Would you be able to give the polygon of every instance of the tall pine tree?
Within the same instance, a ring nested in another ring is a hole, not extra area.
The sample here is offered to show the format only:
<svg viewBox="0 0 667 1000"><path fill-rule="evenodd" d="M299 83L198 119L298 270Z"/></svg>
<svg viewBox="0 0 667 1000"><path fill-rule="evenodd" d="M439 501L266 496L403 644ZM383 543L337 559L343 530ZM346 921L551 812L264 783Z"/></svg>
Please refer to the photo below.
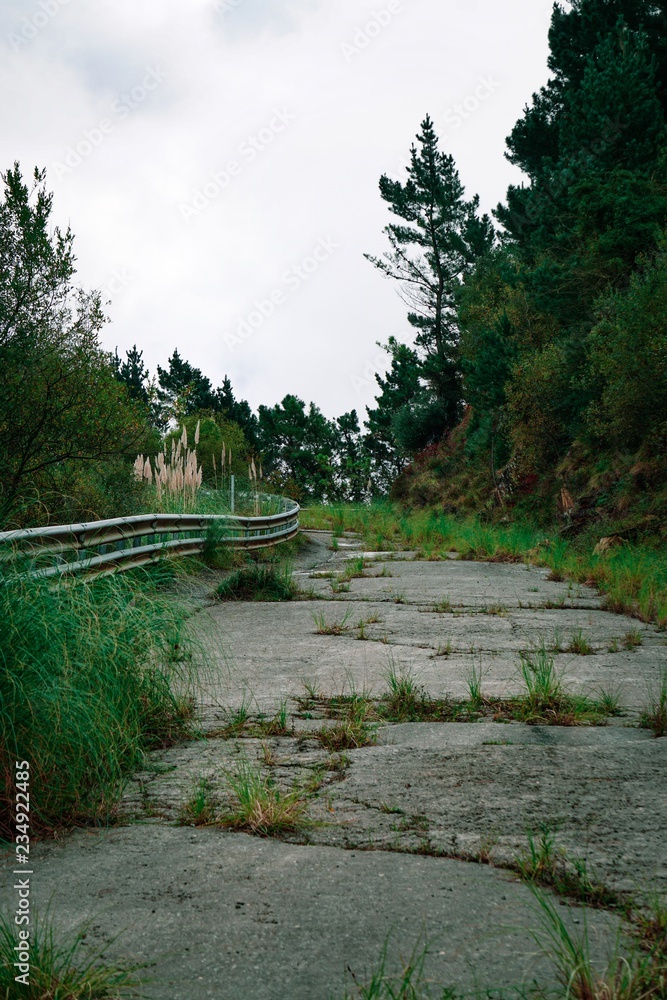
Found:
<svg viewBox="0 0 667 1000"><path fill-rule="evenodd" d="M488 216L479 216L479 197L467 201L453 157L440 151L432 121L427 115L411 151L407 182L403 183L383 175L380 180L380 192L391 213L402 221L389 224L384 231L389 240L391 250L380 257L365 255L381 272L399 284L401 295L410 308L407 320L416 331L415 342L421 361L421 375L429 389L439 415L440 434L456 425L462 413L462 387L456 294L477 261L493 245L493 228Z"/></svg>

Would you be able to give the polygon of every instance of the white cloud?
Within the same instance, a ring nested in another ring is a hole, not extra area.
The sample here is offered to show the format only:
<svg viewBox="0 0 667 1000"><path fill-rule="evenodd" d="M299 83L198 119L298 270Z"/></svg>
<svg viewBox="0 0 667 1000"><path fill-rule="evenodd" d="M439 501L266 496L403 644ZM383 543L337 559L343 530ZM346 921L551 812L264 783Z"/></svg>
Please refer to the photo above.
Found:
<svg viewBox="0 0 667 1000"><path fill-rule="evenodd" d="M504 140L534 90L545 81L550 0L403 0L389 9L389 0L243 0L217 13L214 0L99 0L94 4L67 0L19 50L10 40L46 1L4 3L0 21L2 87L2 167L20 159L25 173L46 164L57 220L73 226L81 284L110 289L113 299L104 343L123 350L137 341L153 371L176 348L218 383L227 372L237 392L255 405L274 402L290 391L317 402L330 416L372 402L373 384L363 373L377 366L376 340L408 335L404 307L392 287L362 257L363 252L383 252L382 229L390 220L376 188L380 173L397 173L423 117L428 111L457 161L468 193L479 192L486 211L498 202L517 173L503 158ZM282 275L309 254L320 238L333 238L338 249L232 353L226 342L256 302L282 286ZM220 191L209 187L203 208L186 223L181 209L218 174ZM87 151L69 173L55 170L71 148ZM499 84L473 109L481 78ZM467 100L468 116L453 128L450 109ZM219 179L232 161L240 165L224 186ZM278 131L276 112L292 118ZM145 86L150 72L162 79L152 88ZM104 134L96 145L89 136L95 129Z"/></svg>

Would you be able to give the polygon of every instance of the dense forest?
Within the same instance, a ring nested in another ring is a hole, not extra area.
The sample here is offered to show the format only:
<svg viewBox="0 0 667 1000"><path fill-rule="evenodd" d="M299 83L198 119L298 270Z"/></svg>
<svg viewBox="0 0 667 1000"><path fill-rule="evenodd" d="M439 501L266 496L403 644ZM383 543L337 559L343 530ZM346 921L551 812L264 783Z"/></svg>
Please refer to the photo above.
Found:
<svg viewBox="0 0 667 1000"><path fill-rule="evenodd" d="M506 157L526 175L489 217L480 212L478 197L466 195L453 158L442 148L430 116L420 124L404 182L381 177L378 191L389 212L386 253L365 262L395 283L408 308L409 342L388 339L388 372L377 376L377 399L364 416L353 410L331 421L313 404L292 395L256 411L236 396L229 377L218 388L176 350L153 375L146 369L140 344L121 356L104 351L99 338L105 319L99 293L76 290L73 233L50 226L52 200L43 170L26 182L18 165L4 173L4 196L0 206L0 359L4 389L0 402L0 517L4 527L117 515L140 509L145 501L132 464L137 454L156 455L183 424L192 438L198 424L198 455L205 485L217 483L223 446L231 472L260 475L267 489L305 501L365 501L385 494L408 504L503 518L515 510L545 521L564 514L570 526L604 521L628 536L658 534L667 503L667 19L664 5L641 0L575 0L569 7L555 5L550 30L549 82L532 99L507 140Z"/></svg>

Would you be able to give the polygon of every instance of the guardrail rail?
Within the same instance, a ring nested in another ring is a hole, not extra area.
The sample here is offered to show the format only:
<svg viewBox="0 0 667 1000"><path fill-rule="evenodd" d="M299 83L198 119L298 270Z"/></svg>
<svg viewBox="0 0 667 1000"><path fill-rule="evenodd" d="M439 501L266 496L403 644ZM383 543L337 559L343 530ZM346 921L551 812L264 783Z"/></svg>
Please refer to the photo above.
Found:
<svg viewBox="0 0 667 1000"><path fill-rule="evenodd" d="M216 542L235 548L252 549L274 545L295 536L299 529L299 504L281 497L256 496L258 510L261 501L268 501L271 507L282 507L277 513L249 515L175 514L145 514L78 524L53 526L0 532L0 563L22 557L31 560L32 571L41 576L61 576L80 573L97 575L136 568L169 556L195 555L203 551L211 525L222 525Z"/></svg>

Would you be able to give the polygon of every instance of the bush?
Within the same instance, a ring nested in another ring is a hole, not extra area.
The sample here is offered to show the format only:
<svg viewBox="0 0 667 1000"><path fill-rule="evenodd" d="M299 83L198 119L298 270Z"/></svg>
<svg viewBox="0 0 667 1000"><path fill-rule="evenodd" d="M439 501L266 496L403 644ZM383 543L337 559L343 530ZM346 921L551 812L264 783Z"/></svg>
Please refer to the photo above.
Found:
<svg viewBox="0 0 667 1000"><path fill-rule="evenodd" d="M191 643L184 631L185 613L173 600L157 594L156 574L137 572L66 585L5 570L0 580L0 836L9 837L15 759L30 761L32 822L34 832L68 823L104 821L112 814L121 794L126 776L141 764L143 752L151 748L166 745L185 734L190 704L186 696L192 660Z"/></svg>
<svg viewBox="0 0 667 1000"><path fill-rule="evenodd" d="M277 568L273 566L260 565L240 569L220 584L216 592L218 599L225 601L286 601L291 600L296 596L297 588L289 568Z"/></svg>
<svg viewBox="0 0 667 1000"><path fill-rule="evenodd" d="M622 448L638 449L647 441L654 452L661 449L667 436L667 242L654 261L633 277L628 290L610 295L600 306L600 321L590 334L589 351L593 372L602 385L600 400L589 408L588 419L598 438Z"/></svg>

